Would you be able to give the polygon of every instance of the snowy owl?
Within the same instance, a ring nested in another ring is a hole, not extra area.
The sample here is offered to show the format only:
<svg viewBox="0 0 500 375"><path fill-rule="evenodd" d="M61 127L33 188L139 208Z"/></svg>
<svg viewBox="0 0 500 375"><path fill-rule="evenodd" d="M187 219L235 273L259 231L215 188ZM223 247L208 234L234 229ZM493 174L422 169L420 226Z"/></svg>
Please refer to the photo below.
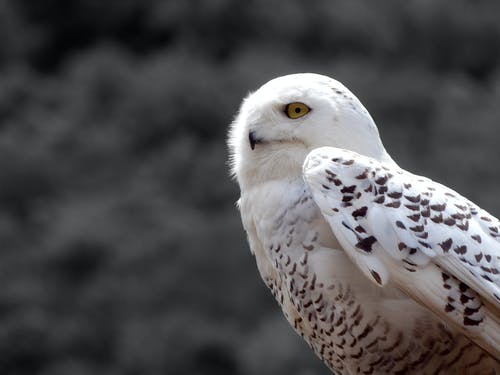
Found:
<svg viewBox="0 0 500 375"><path fill-rule="evenodd" d="M373 119L357 98L342 83L325 76L307 73L284 76L270 81L245 99L229 131L229 143L232 171L240 186L241 196L238 202L243 224L261 276L279 303L288 321L333 372L343 374L500 374L500 221L451 189L400 168L385 150Z"/></svg>

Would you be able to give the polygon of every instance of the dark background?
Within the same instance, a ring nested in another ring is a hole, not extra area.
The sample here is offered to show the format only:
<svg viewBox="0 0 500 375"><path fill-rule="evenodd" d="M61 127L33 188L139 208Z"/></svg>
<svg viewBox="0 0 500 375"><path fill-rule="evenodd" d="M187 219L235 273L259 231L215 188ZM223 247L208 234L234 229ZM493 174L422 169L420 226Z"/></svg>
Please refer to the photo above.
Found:
<svg viewBox="0 0 500 375"><path fill-rule="evenodd" d="M167 0L38 0L0 0L0 374L190 374L277 374L308 375L329 373L282 319L279 308L261 282L234 206L239 191L227 172L226 130L244 96L271 78L291 72L312 71L336 77L355 92L377 121L386 147L401 166L450 185L496 215L500 214L499 182L500 132L500 2L487 1L389 1Z"/></svg>

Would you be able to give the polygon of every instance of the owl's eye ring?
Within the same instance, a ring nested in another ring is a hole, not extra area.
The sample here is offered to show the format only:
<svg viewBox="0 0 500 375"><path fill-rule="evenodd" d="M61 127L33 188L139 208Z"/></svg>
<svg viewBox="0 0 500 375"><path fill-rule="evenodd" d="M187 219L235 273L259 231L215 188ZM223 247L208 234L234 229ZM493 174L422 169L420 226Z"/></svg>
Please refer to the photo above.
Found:
<svg viewBox="0 0 500 375"><path fill-rule="evenodd" d="M287 104L284 109L284 112L287 117L291 119L297 119L304 116L305 115L310 112L310 108L305 104L300 102L294 102Z"/></svg>

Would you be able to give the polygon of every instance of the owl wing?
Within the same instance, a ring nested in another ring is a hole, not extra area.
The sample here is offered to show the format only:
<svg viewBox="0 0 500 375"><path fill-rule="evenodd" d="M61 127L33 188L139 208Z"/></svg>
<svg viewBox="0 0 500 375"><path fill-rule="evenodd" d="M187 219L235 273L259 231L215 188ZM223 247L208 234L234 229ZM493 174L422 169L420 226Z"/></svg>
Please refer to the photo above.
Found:
<svg viewBox="0 0 500 375"><path fill-rule="evenodd" d="M315 201L339 242L353 262L360 268L367 277L380 286L392 282L411 297L434 312L446 322L453 325L473 341L487 350L496 358L500 358L500 221L454 191L429 179L412 174L392 164L386 164L350 151L327 147L314 149L308 156L304 164L304 179L311 190Z"/></svg>

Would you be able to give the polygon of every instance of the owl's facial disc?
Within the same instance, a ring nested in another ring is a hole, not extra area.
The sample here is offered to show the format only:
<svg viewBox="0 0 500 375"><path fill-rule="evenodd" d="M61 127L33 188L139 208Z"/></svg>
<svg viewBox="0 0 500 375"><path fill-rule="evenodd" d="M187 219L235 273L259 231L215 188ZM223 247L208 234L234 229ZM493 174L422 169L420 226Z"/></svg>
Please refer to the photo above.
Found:
<svg viewBox="0 0 500 375"><path fill-rule="evenodd" d="M294 121L300 119L308 114L311 110L311 108L305 104L301 102L291 102L282 106L281 110L277 111L281 117L283 115L283 119L288 118L288 121L292 120L290 125L294 125ZM257 134L257 130L253 129L249 130L248 137L250 147L253 151L258 143L259 144L267 143L271 141L280 142L286 141L288 137L279 137L275 139L272 136L269 140L262 134Z"/></svg>

